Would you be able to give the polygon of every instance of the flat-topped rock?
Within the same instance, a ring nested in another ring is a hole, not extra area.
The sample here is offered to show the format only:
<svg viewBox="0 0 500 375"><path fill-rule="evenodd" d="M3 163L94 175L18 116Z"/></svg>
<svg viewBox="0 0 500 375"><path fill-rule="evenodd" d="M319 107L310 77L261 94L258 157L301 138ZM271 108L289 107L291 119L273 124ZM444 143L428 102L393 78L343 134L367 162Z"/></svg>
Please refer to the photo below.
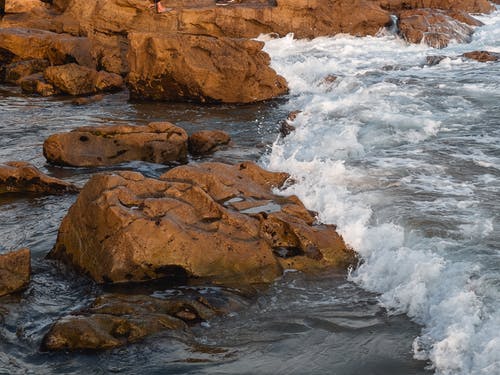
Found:
<svg viewBox="0 0 500 375"><path fill-rule="evenodd" d="M187 142L188 136L184 130L168 122L155 122L145 126L117 125L119 126L85 127L78 128L70 132L54 134L45 140L43 150L45 158L51 163L61 165L80 167L103 166L117 164L133 160L145 161L163 164L178 161L185 161L187 154Z"/></svg>
<svg viewBox="0 0 500 375"><path fill-rule="evenodd" d="M30 250L26 248L22 248L22 249L4 254L0 254L0 296L12 293L24 289L28 284L30 280L31 265L30 254Z"/></svg>
<svg viewBox="0 0 500 375"><path fill-rule="evenodd" d="M25 162L11 161L12 162L0 163L0 193L26 193L49 194L49 195L56 194L75 193L80 190L74 185L59 179L50 177L44 174L31 164Z"/></svg>
<svg viewBox="0 0 500 375"><path fill-rule="evenodd" d="M205 163L174 168L157 179L146 178L139 173L129 172L95 175L88 182L62 222L55 247L49 257L66 261L90 276L98 283L140 281L178 275L188 278L205 278L213 282L246 284L271 282L282 274L284 269L296 269L311 272L332 268L345 269L356 260L354 252L347 247L333 226L317 224L313 213L309 212L295 196L283 197L272 194L271 189L282 185L287 178L287 174L268 172L249 162L232 166L219 163Z"/></svg>
<svg viewBox="0 0 500 375"><path fill-rule="evenodd" d="M487 51L473 51L462 54L461 56L466 58L475 60L481 62L491 62L500 61L500 53L491 52Z"/></svg>
<svg viewBox="0 0 500 375"><path fill-rule="evenodd" d="M205 155L213 152L217 150L220 146L227 145L231 141L231 137L226 132L218 130L204 130L193 133L189 136L188 143L189 152L194 155Z"/></svg>

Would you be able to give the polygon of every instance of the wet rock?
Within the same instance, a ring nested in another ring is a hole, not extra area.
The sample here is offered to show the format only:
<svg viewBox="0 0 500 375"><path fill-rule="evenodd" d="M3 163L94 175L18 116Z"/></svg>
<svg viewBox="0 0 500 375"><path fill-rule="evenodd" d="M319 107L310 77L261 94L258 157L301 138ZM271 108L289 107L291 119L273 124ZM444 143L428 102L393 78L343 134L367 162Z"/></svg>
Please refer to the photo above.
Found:
<svg viewBox="0 0 500 375"><path fill-rule="evenodd" d="M157 179L146 178L139 173L125 172L113 174L99 174L92 177L62 222L55 247L49 257L63 260L74 265L100 283L113 282L141 281L166 277L173 274L188 278L206 278L214 282L245 284L273 282L287 267L311 272L332 267L344 269L355 262L354 252L348 248L332 226L315 224L314 214L308 211L296 197L281 197L271 193L271 188L281 186L287 178L287 174L268 172L249 162L232 166L219 163L207 163L174 168Z"/></svg>
<svg viewBox="0 0 500 375"><path fill-rule="evenodd" d="M104 99L104 95L100 94L96 95L93 95L89 97L82 97L76 98L72 100L72 104L80 106L82 105L86 105L101 101L102 100Z"/></svg>
<svg viewBox="0 0 500 375"><path fill-rule="evenodd" d="M56 178L49 177L30 164L25 162L17 162L13 161L0 164L0 193L26 193L49 194L49 195L56 194L75 193L80 190L74 185Z"/></svg>
<svg viewBox="0 0 500 375"><path fill-rule="evenodd" d="M26 248L24 248L5 254L0 254L0 297L23 289L29 284L31 269L30 250Z"/></svg>
<svg viewBox="0 0 500 375"><path fill-rule="evenodd" d="M45 140L43 150L45 158L51 163L61 165L80 167L103 166L117 164L129 161L138 160L164 164L176 161L185 161L187 153L187 142L188 136L184 130L168 122L155 122L145 126L131 126L127 125L78 128L70 132L54 134Z"/></svg>
<svg viewBox="0 0 500 375"><path fill-rule="evenodd" d="M230 136L226 132L218 130L202 130L204 131L199 131L189 136L188 144L189 146L189 152L194 155L202 155L211 153L217 150L219 146L228 144L231 140Z"/></svg>
<svg viewBox="0 0 500 375"><path fill-rule="evenodd" d="M431 66L437 65L446 58L446 56L440 55L434 55L430 56L426 56L426 65Z"/></svg>
<svg viewBox="0 0 500 375"><path fill-rule="evenodd" d="M470 26L453 18L446 11L429 9L405 10L399 14L399 27L400 33L404 39L411 43L425 43L435 48L444 48L453 40L460 43L466 43L470 42L473 30Z"/></svg>
<svg viewBox="0 0 500 375"><path fill-rule="evenodd" d="M470 59L476 60L480 62L490 62L499 61L500 59L500 53L491 52L487 51L471 51L473 52L468 52L461 55L463 57Z"/></svg>
<svg viewBox="0 0 500 375"><path fill-rule="evenodd" d="M64 65L48 67L44 72L44 77L47 82L51 84L62 92L71 95L86 95L106 91L115 91L123 88L123 81L122 77L116 74L92 69L72 63Z"/></svg>
<svg viewBox="0 0 500 375"><path fill-rule="evenodd" d="M182 101L240 103L255 102L274 98L287 92L286 80L269 67L270 57L261 50L264 43L252 40L207 37L203 35L136 33L129 33L130 49L129 53L130 69L127 82L132 98L173 101Z"/></svg>
<svg viewBox="0 0 500 375"><path fill-rule="evenodd" d="M297 115L301 113L303 111L295 110L297 111L293 111L288 114L287 119L280 121L279 125L280 127L280 133L282 137L285 137L295 130L295 128L291 123L296 119Z"/></svg>
<svg viewBox="0 0 500 375"><path fill-rule="evenodd" d="M49 61L42 59L32 59L14 63L12 63L4 67L5 75L5 82L12 83L17 83L21 79L36 73L43 72L49 65Z"/></svg>
<svg viewBox="0 0 500 375"><path fill-rule="evenodd" d="M30 95L40 95L46 97L61 94L61 92L51 84L46 82L43 76L43 73L36 73L22 78L17 81L23 92L24 93Z"/></svg>

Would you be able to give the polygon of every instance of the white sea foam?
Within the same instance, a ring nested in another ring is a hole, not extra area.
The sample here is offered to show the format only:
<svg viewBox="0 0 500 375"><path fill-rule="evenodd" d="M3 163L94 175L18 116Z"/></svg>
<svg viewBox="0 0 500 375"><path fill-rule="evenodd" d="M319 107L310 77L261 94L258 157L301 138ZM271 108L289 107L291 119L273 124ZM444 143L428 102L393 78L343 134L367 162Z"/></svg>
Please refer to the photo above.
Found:
<svg viewBox="0 0 500 375"><path fill-rule="evenodd" d="M392 314L404 313L423 326L421 334L414 342L415 358L430 360L437 374L500 374L500 320L499 285L500 255L492 249L491 243L498 240L498 189L500 177L497 170L500 134L494 125L496 113L489 110L500 98L500 78L486 66L453 57L468 49L500 50L500 16L499 12L482 18L486 25L478 29L471 45L455 45L439 52L452 57L432 67L425 66L425 56L435 54L434 50L421 45L408 45L395 37L357 38L344 35L307 41L296 41L291 36L266 42L266 49L272 57L273 67L288 80L291 91L288 109L302 111L295 121L296 131L284 139L278 139L263 162L268 168L290 172L297 182L284 192L297 194L309 208L318 212L320 221L337 224L342 235L365 260L350 278L366 289L380 293L380 303ZM331 73L339 78L332 84L322 84L322 79Z"/></svg>

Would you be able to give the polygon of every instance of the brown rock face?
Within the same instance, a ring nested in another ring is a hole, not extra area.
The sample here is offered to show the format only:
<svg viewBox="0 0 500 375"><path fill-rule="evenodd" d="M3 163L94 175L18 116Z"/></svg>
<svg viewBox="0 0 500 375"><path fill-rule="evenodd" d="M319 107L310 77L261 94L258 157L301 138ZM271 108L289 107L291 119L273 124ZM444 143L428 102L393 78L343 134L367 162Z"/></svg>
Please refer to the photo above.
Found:
<svg viewBox="0 0 500 375"><path fill-rule="evenodd" d="M412 43L419 43L424 42L433 47L438 48L443 48L447 46L450 41L454 40L462 43L470 41L473 31L470 26L457 20L444 11L428 9L419 9L415 10L402 11L400 14L399 24L400 34L408 41Z"/></svg>
<svg viewBox="0 0 500 375"><path fill-rule="evenodd" d="M30 249L24 248L19 250L5 254L0 254L0 296L2 296L25 288L28 284L30 280L31 265L30 256Z"/></svg>
<svg viewBox="0 0 500 375"><path fill-rule="evenodd" d="M448 10L456 10L471 13L489 13L494 9L488 0L381 0L380 3L381 7L385 9L395 11L400 10L422 8L428 8Z"/></svg>
<svg viewBox="0 0 500 375"><path fill-rule="evenodd" d="M130 33L129 37L130 41L130 71L127 82L132 98L175 101L184 100L203 102L247 103L270 99L288 92L286 81L269 67L270 57L261 50L264 43L250 40L208 37L201 35L190 35L182 34L160 35L148 33Z"/></svg>
<svg viewBox="0 0 500 375"><path fill-rule="evenodd" d="M78 128L70 132L51 135L44 143L43 152L46 159L54 164L83 167L111 165L136 160L147 161L157 163L167 163L175 161L184 161L187 154L187 142L188 136L184 130L168 122L155 122L145 126L119 126L85 127Z"/></svg>
<svg viewBox="0 0 500 375"><path fill-rule="evenodd" d="M270 192L271 186L281 186L287 178L286 174L268 172L248 161L234 166L217 163L206 163L198 165L177 167L162 175L159 180L146 178L138 173L127 172L95 175L87 184L61 224L57 242L49 256L68 261L88 274L99 283L137 281L166 277L172 274L206 278L214 282L247 284L271 282L287 268L309 271L335 267L345 268L356 260L354 252L348 248L332 226L314 224L314 217L296 197L279 197Z"/></svg>
<svg viewBox="0 0 500 375"><path fill-rule="evenodd" d="M61 91L70 95L86 95L106 91L113 91L120 90L123 86L123 81L122 77L116 74L102 71L98 71L72 63L64 65L48 67L44 72L44 77L48 82Z"/></svg>
<svg viewBox="0 0 500 375"><path fill-rule="evenodd" d="M473 52L468 52L463 54L462 57L479 61L480 62L490 62L499 61L500 59L500 53L497 53L485 51L471 51Z"/></svg>
<svg viewBox="0 0 500 375"><path fill-rule="evenodd" d="M194 155L201 155L211 153L215 151L219 146L228 144L231 140L230 136L226 132L218 130L203 130L195 133L189 136L188 143L189 152Z"/></svg>
<svg viewBox="0 0 500 375"><path fill-rule="evenodd" d="M0 193L22 193L55 194L74 193L78 192L78 188L72 184L66 182L59 179L53 178L46 175L30 164L25 162L8 162L0 165Z"/></svg>

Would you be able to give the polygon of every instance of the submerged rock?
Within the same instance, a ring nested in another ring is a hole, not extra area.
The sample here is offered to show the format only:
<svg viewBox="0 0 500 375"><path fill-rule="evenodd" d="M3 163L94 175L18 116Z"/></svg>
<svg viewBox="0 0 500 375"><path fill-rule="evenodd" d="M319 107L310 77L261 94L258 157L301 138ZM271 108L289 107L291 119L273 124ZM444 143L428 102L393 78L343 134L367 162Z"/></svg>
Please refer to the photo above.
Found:
<svg viewBox="0 0 500 375"><path fill-rule="evenodd" d="M50 194L55 194L75 193L80 190L74 185L59 179L50 177L44 174L31 164L24 162L13 162L0 163L0 193L27 193Z"/></svg>
<svg viewBox="0 0 500 375"><path fill-rule="evenodd" d="M202 155L211 153L215 151L219 146L228 144L231 140L230 136L226 132L218 130L204 130L193 133L188 140L189 152L194 155Z"/></svg>
<svg viewBox="0 0 500 375"><path fill-rule="evenodd" d="M301 113L303 111L297 110L289 113L286 119L279 122L279 127L280 133L282 137L286 137L296 129L291 123L296 119L297 115Z"/></svg>
<svg viewBox="0 0 500 375"><path fill-rule="evenodd" d="M81 127L67 133L60 133L52 135L44 141L43 152L45 157L50 163L64 165L80 167L102 166L111 165L136 160L158 163L166 163L185 160L187 153L187 142L188 136L184 130L168 122L155 122L145 126L131 126L125 125L119 126Z"/></svg>
<svg viewBox="0 0 500 375"><path fill-rule="evenodd" d="M222 37L218 38L203 35L140 33L129 33L130 47L129 55L130 69L127 82L132 98L141 99L176 101L243 103L255 102L274 98L287 92L286 80L269 67L270 58L262 49L264 43L252 40L234 39Z"/></svg>
<svg viewBox="0 0 500 375"><path fill-rule="evenodd" d="M491 52L487 51L471 51L473 52L468 52L461 55L463 57L470 59L476 60L480 62L492 62L499 61L500 59L500 53Z"/></svg>
<svg viewBox="0 0 500 375"><path fill-rule="evenodd" d="M232 166L219 163L207 163L174 168L157 179L146 178L139 173L127 172L112 174L98 174L91 178L61 224L56 244L49 257L65 260L89 275L99 283L137 281L180 275L184 278L206 278L214 282L246 284L271 282L289 268L308 271L337 267L344 269L355 262L354 252L347 247L333 226L315 224L314 217L295 196L283 197L272 194L271 188L281 186L287 178L287 174L268 172L249 162Z"/></svg>
<svg viewBox="0 0 500 375"><path fill-rule="evenodd" d="M26 248L23 248L16 251L4 254L0 254L0 296L12 293L23 289L28 285L30 280L31 266L30 250Z"/></svg>

